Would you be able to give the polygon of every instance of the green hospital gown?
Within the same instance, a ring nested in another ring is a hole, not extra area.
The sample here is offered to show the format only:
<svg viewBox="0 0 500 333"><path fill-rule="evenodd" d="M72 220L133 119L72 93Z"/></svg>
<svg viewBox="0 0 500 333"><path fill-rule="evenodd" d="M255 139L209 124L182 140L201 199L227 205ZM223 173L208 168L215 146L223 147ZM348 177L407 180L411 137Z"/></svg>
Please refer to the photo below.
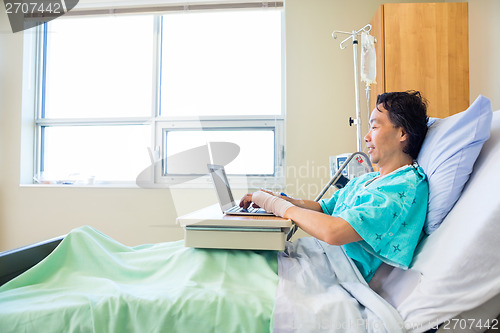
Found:
<svg viewBox="0 0 500 333"><path fill-rule="evenodd" d="M344 248L347 254L354 262L367 282L372 278L376 270L382 262L405 269L409 267L416 247L421 237L427 209L428 193L428 186L427 179L421 167L416 164L402 167L383 177L376 179L380 174L375 172L358 177L350 181L347 186L337 192L329 199L322 199L320 203L324 213L342 218L348 222L363 239L362 241L345 244Z"/></svg>

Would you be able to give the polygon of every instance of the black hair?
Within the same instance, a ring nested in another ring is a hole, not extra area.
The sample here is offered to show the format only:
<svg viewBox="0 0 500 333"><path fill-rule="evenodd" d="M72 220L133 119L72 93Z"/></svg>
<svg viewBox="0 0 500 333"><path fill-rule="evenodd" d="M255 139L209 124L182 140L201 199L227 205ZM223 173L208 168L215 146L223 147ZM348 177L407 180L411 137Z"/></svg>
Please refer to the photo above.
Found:
<svg viewBox="0 0 500 333"><path fill-rule="evenodd" d="M395 127L401 127L407 134L409 139L407 144L402 151L409 155L415 160L418 155L428 129L427 124L428 120L427 113L427 102L418 91L410 90L405 92L389 92L378 95L376 105L381 104L387 110L391 121Z"/></svg>

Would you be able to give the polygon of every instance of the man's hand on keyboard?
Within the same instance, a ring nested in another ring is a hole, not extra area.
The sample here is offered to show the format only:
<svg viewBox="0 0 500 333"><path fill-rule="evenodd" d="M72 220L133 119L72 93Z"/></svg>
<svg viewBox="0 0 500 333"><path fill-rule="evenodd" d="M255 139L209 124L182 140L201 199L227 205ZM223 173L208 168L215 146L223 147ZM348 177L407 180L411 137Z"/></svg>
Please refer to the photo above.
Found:
<svg viewBox="0 0 500 333"><path fill-rule="evenodd" d="M255 204L251 204L253 203L252 199L253 193L247 193L241 200L239 206L245 209L248 209L250 206L255 208L259 208L259 206Z"/></svg>

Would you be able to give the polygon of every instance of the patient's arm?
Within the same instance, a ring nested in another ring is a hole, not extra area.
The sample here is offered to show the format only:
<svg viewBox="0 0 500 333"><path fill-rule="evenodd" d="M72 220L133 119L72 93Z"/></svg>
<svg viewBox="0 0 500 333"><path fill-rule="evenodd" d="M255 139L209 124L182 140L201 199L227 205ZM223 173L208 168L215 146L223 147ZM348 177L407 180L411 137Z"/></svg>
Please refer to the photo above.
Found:
<svg viewBox="0 0 500 333"><path fill-rule="evenodd" d="M319 202L308 200L296 199L287 197L288 198L282 198L292 203L297 207L291 207L285 211L284 217L289 218L295 222L298 226L310 235L316 238L326 242L332 245L341 245L362 240L362 239L359 235L349 223L340 217L335 217L324 213Z"/></svg>
<svg viewBox="0 0 500 333"><path fill-rule="evenodd" d="M322 212L322 209L319 203L311 200L296 199L296 198L280 195L276 193L266 190L261 190L267 193L280 197L280 198L290 202L296 206L306 209ZM249 193L242 198L240 202L240 206L246 209L251 205L255 207L260 207L254 203L253 205L252 204L253 201L252 198L253 193Z"/></svg>
<svg viewBox="0 0 500 333"><path fill-rule="evenodd" d="M267 211L272 212L278 216L288 218L294 221L299 227L312 236L323 241L333 245L341 245L362 240L362 239L352 226L342 218L333 216L323 213L321 206L318 202L307 200L296 199L285 196L270 191L263 190L250 194L245 195L239 205L247 208L255 200L254 206L261 206Z"/></svg>
<svg viewBox="0 0 500 333"><path fill-rule="evenodd" d="M294 206L287 209L283 217L293 220L299 227L310 235L331 245L340 245L363 240L361 237L349 223L342 218L329 215L321 212Z"/></svg>
<svg viewBox="0 0 500 333"><path fill-rule="evenodd" d="M287 197L289 198L282 198L292 203L296 206L302 208L319 212L323 212L323 211L319 203L315 201L309 200L298 199Z"/></svg>

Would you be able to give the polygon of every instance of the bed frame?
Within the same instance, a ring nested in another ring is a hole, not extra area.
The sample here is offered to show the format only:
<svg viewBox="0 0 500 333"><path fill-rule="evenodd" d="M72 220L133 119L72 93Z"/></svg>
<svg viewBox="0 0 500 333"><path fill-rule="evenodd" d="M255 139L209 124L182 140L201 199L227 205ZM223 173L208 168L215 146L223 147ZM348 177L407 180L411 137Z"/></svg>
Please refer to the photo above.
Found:
<svg viewBox="0 0 500 333"><path fill-rule="evenodd" d="M21 274L37 264L52 252L63 239L65 236L60 236L55 238L47 240L15 249L6 251L0 253L0 286Z"/></svg>

